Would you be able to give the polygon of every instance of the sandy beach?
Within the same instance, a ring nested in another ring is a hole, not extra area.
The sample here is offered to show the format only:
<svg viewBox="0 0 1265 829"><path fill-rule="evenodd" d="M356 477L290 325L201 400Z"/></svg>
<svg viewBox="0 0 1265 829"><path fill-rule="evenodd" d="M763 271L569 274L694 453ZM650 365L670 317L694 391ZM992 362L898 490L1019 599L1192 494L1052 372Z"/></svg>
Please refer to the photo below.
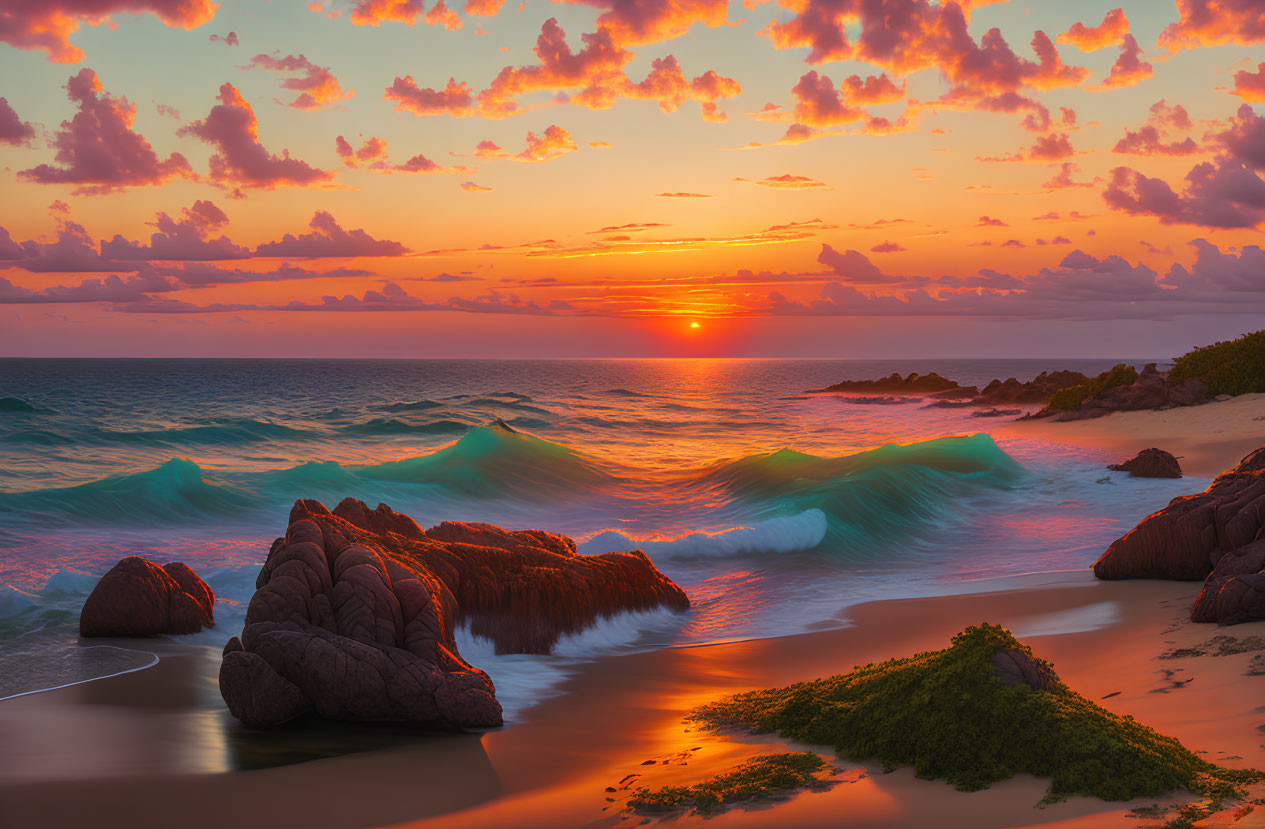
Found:
<svg viewBox="0 0 1265 829"><path fill-rule="evenodd" d="M1160 411L1117 412L1097 419L1056 423L1047 419L1010 421L994 433L998 436L1035 437L1082 447L1116 450L1124 460L1149 447L1161 448L1178 457L1184 472L1190 476L1212 477L1230 468L1251 451L1265 443L1265 394L1246 394L1224 401Z"/></svg>
<svg viewBox="0 0 1265 829"><path fill-rule="evenodd" d="M1215 636L1265 637L1265 621L1225 628L1190 623L1187 612L1201 585L1193 582L1096 582L1088 571L1070 571L958 584L958 595L870 602L842 609L820 632L599 658L585 665L509 727L481 734L431 734L396 728L305 722L265 732L246 730L223 710L216 685L218 650L150 639L143 646L162 658L155 668L0 702L0 809L6 827L62 826L195 827L304 825L328 827L605 827L641 825L646 819L626 808L635 787L694 782L760 753L812 749L834 760L830 748L796 746L774 736L701 733L683 721L690 709L725 694L846 672L857 665L946 646L952 635L972 623L1002 623L1053 665L1065 682L1090 699L1176 737L1214 762L1233 767L1265 767L1265 676L1249 675L1249 663L1258 653L1164 658L1174 648L1194 648ZM1113 804L1079 797L1038 809L1047 781L1019 777L981 792L959 793L946 784L837 759L838 783L825 793L802 793L785 802L730 809L718 817L678 815L662 819L669 825L782 826L1102 827L1140 824L1125 813L1152 801ZM1193 409L1119 415L1088 423L1011 425L1011 431L1128 452L1154 443L1183 453L1191 473L1213 475L1265 440L1265 422L1254 420L1265 398L1257 396Z"/></svg>
<svg viewBox="0 0 1265 829"><path fill-rule="evenodd" d="M1252 654L1161 659L1172 648L1193 647L1216 635L1265 636L1265 622L1220 630L1185 620L1197 584L1160 582L1097 583L1086 573L1059 573L978 584L984 592L937 598L883 601L851 607L841 615L848 627L791 637L666 650L597 660L566 682L562 692L527 711L525 723L481 735L378 735L388 746L374 749L372 736L353 746L343 728L303 737L342 755L266 768L219 773L175 772L200 756L209 769L223 760L214 752L239 751L259 737L199 705L199 697L213 691L214 663L206 654L170 653L153 669L0 704L0 807L8 825L170 826L174 814L184 826L621 826L643 821L623 807L633 787L695 781L758 753L786 749L779 738L697 733L681 720L690 709L719 695L848 671L855 665L944 646L954 632L982 620L1004 624L1051 662L1069 685L1113 711L1130 714L1228 766L1262 765L1263 677L1246 675ZM804 793L783 804L731 810L715 821L734 826L1120 826L1127 809L1147 803L1112 804L1080 798L1037 810L1046 782L1021 777L979 793L958 793L942 782L917 780L907 768L890 774L839 760L841 782L827 793ZM304 740L279 732L266 739L303 745ZM696 817L678 817L672 825L701 821Z"/></svg>

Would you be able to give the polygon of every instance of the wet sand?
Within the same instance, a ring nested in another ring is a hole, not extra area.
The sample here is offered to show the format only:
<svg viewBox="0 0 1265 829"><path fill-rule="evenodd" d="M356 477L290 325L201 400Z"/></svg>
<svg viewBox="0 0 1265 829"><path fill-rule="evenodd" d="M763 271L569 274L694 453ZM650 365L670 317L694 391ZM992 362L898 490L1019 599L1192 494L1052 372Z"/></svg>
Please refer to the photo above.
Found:
<svg viewBox="0 0 1265 829"><path fill-rule="evenodd" d="M1225 401L1159 411L1118 412L1104 417L1084 421L1056 422L1045 420L1010 421L994 431L996 437L1038 437L1059 443L1118 452L1122 461L1149 447L1157 447L1177 456L1185 473L1193 476L1212 477L1236 465L1245 455L1265 444L1265 394L1247 394Z"/></svg>
<svg viewBox="0 0 1265 829"><path fill-rule="evenodd" d="M214 654L172 652L151 670L0 703L0 810L6 826L307 826L544 827L641 825L623 806L635 786L693 782L760 752L784 750L788 743L775 737L700 734L682 722L689 709L719 695L848 671L855 665L946 646L952 633L983 620L1006 625L1048 659L1069 685L1113 711L1130 714L1229 766L1265 766L1265 676L1246 676L1252 654L1158 659L1171 648L1195 646L1216 635L1264 636L1265 622L1220 629L1186 620L1198 583L1094 581L1087 572L1036 575L977 585L988 592L935 598L881 601L851 607L841 614L844 628L782 638L657 651L595 660L565 683L562 692L527 711L523 723L481 735L428 735L383 728L313 726L262 734L244 730L214 706ZM1046 781L1018 778L979 793L959 793L942 782L917 780L908 769L888 774L839 759L843 781L829 792L801 794L784 803L728 811L719 817L673 816L664 825L800 826L1087 827L1137 825L1123 814L1131 805L1077 798L1037 810ZM211 774L231 756L238 767L300 757L307 752L319 760ZM268 746L293 756L269 758Z"/></svg>

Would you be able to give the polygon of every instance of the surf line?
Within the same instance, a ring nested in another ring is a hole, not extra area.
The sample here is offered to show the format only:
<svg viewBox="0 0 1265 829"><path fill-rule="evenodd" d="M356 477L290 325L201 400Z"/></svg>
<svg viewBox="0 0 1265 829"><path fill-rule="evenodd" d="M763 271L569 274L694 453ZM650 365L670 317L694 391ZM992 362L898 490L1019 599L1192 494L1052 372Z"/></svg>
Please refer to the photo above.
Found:
<svg viewBox="0 0 1265 829"><path fill-rule="evenodd" d="M133 653L145 654L152 657L152 661L144 665L105 675L86 679L46 688L37 689L7 696L0 698L0 702L35 694L62 689L99 680L115 677L151 668L159 663L160 659L158 655L151 652L119 647L110 645L83 646L83 650L98 648L108 648Z"/></svg>

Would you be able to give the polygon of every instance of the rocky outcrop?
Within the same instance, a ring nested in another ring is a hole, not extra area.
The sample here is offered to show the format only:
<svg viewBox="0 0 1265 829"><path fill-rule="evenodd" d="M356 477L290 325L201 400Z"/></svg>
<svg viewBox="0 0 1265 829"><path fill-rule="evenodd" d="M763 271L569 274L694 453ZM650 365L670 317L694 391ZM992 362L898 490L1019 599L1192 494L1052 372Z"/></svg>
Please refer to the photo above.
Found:
<svg viewBox="0 0 1265 829"><path fill-rule="evenodd" d="M954 381L946 379L933 372L923 375L911 372L906 378L894 372L887 377L875 380L844 381L822 389L811 390L815 392L852 392L914 394L924 394L954 390L959 388L959 384Z"/></svg>
<svg viewBox="0 0 1265 829"><path fill-rule="evenodd" d="M1174 499L1166 508L1146 518L1127 535L1113 543L1093 567L1096 577L1103 579L1152 578L1187 580L1207 579L1192 613L1193 620L1229 623L1265 618L1265 446L1246 456L1234 469L1220 475L1203 493Z"/></svg>
<svg viewBox="0 0 1265 829"><path fill-rule="evenodd" d="M1152 410L1204 404L1213 401L1213 396L1202 380L1191 378L1180 381L1171 380L1167 373L1159 372L1154 364L1148 364L1132 383L1111 388L1082 401L1078 408L1062 411L1047 409L1035 415L1039 417L1052 415L1055 421L1070 421L1096 418L1120 411Z"/></svg>
<svg viewBox="0 0 1265 829"><path fill-rule="evenodd" d="M1155 448L1149 448L1142 451L1131 460L1118 464L1108 466L1108 470L1129 472L1130 477L1157 478L1182 478L1182 473L1178 459L1168 452Z"/></svg>
<svg viewBox="0 0 1265 829"><path fill-rule="evenodd" d="M988 405L992 406L1022 404L1036 404L1048 402L1054 394L1061 390L1087 382L1089 378L1080 372L1070 371L1043 372L1031 381L1021 382L1014 378L1010 378L1005 381L993 380L981 390L975 400L978 405Z"/></svg>
<svg viewBox="0 0 1265 829"><path fill-rule="evenodd" d="M122 636L126 637L189 634L214 626L213 616L214 592L188 566L178 562L160 567L141 557L132 556L120 560L96 585L81 610L80 635L86 637Z"/></svg>
<svg viewBox="0 0 1265 829"><path fill-rule="evenodd" d="M348 498L332 512L316 501L298 501L292 510L287 535L275 542L260 573L242 633L226 646L220 674L220 689L232 714L251 726L280 723L310 711L330 719L413 722L437 728L494 727L502 721L491 678L461 658L452 635L457 626L468 623L473 633L491 639L501 653L547 653L561 636L583 630L609 614L663 607L682 611L690 605L683 591L659 572L641 551L580 556L570 538L539 531L509 531L490 525L446 522L428 530L382 504L372 511L364 503Z"/></svg>

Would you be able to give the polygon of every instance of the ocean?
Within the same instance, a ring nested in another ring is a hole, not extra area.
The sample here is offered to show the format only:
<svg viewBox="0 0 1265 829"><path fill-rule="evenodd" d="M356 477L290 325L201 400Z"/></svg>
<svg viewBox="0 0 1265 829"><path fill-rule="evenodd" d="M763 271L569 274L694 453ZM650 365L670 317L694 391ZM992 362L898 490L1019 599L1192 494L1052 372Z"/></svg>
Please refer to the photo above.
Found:
<svg viewBox="0 0 1265 829"><path fill-rule="evenodd" d="M466 659L490 672L511 722L558 682L576 662L602 653L784 635L846 624L846 606L871 599L936 595L978 588L981 580L1024 573L1084 569L1115 539L1162 502L1206 487L1205 479L1140 480L1105 471L1103 453L1041 440L992 435L1000 421L965 409L928 408L924 400L803 394L841 380L933 371L968 385L1064 368L1097 374L1118 360L558 360L10 360L0 360L0 397L19 398L35 411L0 411L0 699L146 666L154 657L142 648L86 647L77 640L78 611L97 578L124 555L188 563L217 591L216 628L180 640L209 652L237 633L271 540L285 532L288 509L297 498L383 502L428 526L450 519L569 533L586 553L641 548L691 596L692 611L621 616L562 643L552 656L496 656L489 644L462 632L457 641Z"/></svg>

